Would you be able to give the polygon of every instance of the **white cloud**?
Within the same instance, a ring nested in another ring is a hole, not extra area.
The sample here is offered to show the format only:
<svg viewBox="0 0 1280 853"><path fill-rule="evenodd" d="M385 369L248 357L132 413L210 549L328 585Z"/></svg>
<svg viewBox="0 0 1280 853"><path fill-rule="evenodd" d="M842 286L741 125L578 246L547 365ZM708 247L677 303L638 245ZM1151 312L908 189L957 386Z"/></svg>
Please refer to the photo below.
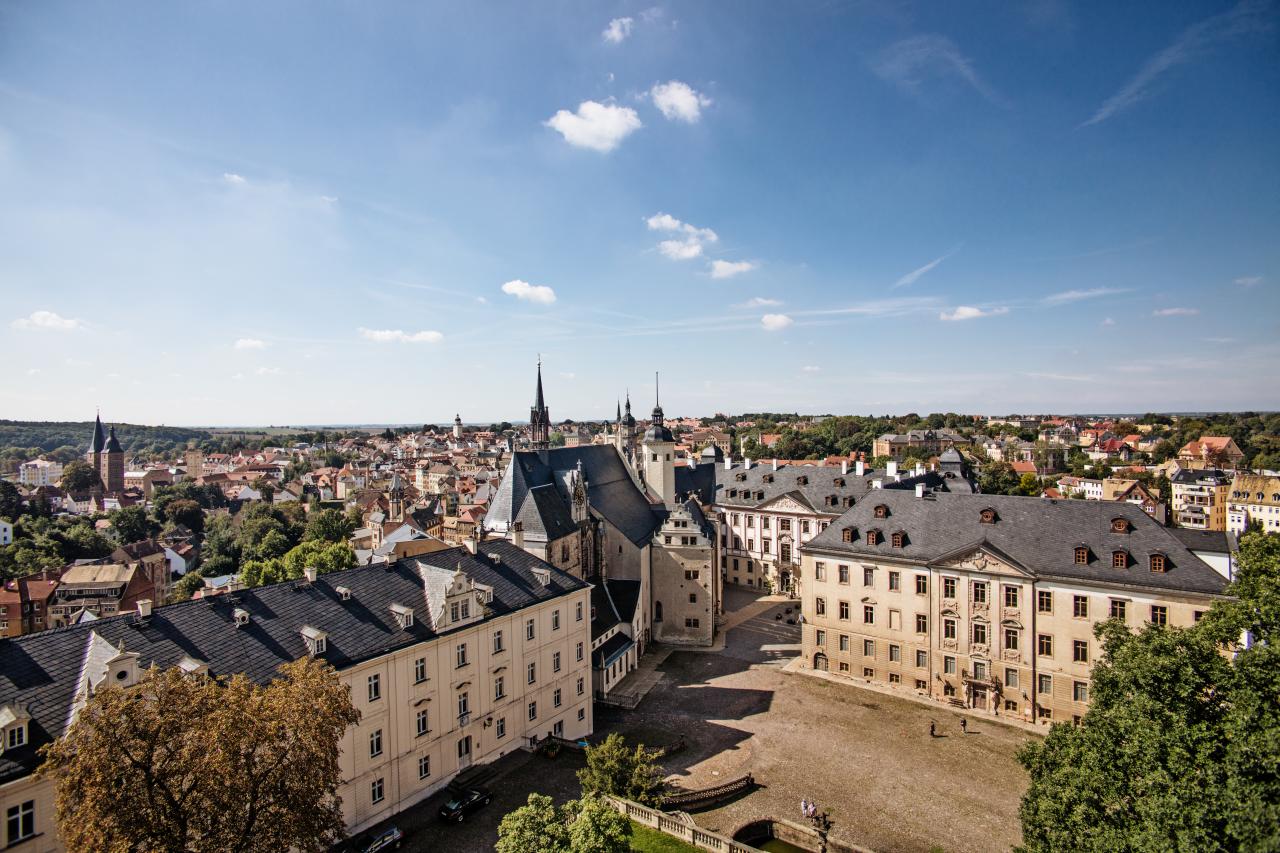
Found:
<svg viewBox="0 0 1280 853"><path fill-rule="evenodd" d="M712 105L712 100L681 81L672 80L666 83L653 86L649 93L654 104L667 119L695 123L700 119L702 108Z"/></svg>
<svg viewBox="0 0 1280 853"><path fill-rule="evenodd" d="M784 314L765 314L761 319L761 324L764 329L768 331L776 331L784 329L792 325L794 321L788 316Z"/></svg>
<svg viewBox="0 0 1280 853"><path fill-rule="evenodd" d="M1039 372L1029 372L1022 374L1028 377L1054 381L1083 382L1090 382L1094 380L1094 377L1087 375L1053 373Z"/></svg>
<svg viewBox="0 0 1280 853"><path fill-rule="evenodd" d="M433 344L441 342L444 336L441 332L432 330L425 330L413 333L407 333L401 330L374 330L361 327L358 331L361 337L367 340L379 343L429 343Z"/></svg>
<svg viewBox="0 0 1280 853"><path fill-rule="evenodd" d="M1105 317L1101 322L1101 326L1114 326L1115 322L1113 318L1109 317Z"/></svg>
<svg viewBox="0 0 1280 853"><path fill-rule="evenodd" d="M909 286L913 284L921 277L935 268L955 252L951 252L936 259L902 276L892 285L892 289L905 286Z"/></svg>
<svg viewBox="0 0 1280 853"><path fill-rule="evenodd" d="M254 371L258 375L279 375L283 372L281 368L277 367L260 366Z"/></svg>
<svg viewBox="0 0 1280 853"><path fill-rule="evenodd" d="M260 350L266 347L266 343L260 339L246 338L240 338L235 341L234 345L234 349L239 350Z"/></svg>
<svg viewBox="0 0 1280 853"><path fill-rule="evenodd" d="M872 66L873 71L883 79L915 93L926 77L955 77L966 83L994 105L1007 106L1006 101L981 78L969 60L950 39L937 35L924 34L899 41L882 51Z"/></svg>
<svg viewBox="0 0 1280 853"><path fill-rule="evenodd" d="M634 21L631 17L613 18L602 33L603 40L615 44L621 43L630 35Z"/></svg>
<svg viewBox="0 0 1280 853"><path fill-rule="evenodd" d="M226 183L232 185L243 185L247 183L247 180L242 176L238 174L229 172L222 175L222 180Z"/></svg>
<svg viewBox="0 0 1280 853"><path fill-rule="evenodd" d="M39 368L29 368L26 372L28 376L33 376L37 375L41 372Z"/></svg>
<svg viewBox="0 0 1280 853"><path fill-rule="evenodd" d="M821 371L821 367L813 365L807 365L802 367L802 371L808 373L816 373Z"/></svg>
<svg viewBox="0 0 1280 853"><path fill-rule="evenodd" d="M782 301L776 299L761 297L754 297L744 303L743 307L748 308L773 307L783 305Z"/></svg>
<svg viewBox="0 0 1280 853"><path fill-rule="evenodd" d="M1199 315L1199 309L1186 307L1172 307L1170 308L1158 309L1153 312L1153 316L1160 317L1189 316Z"/></svg>
<svg viewBox="0 0 1280 853"><path fill-rule="evenodd" d="M1124 293L1129 291L1122 289L1101 287L1084 290L1075 289L1052 294L1041 299L1044 305L1061 305L1104 296Z"/></svg>
<svg viewBox="0 0 1280 853"><path fill-rule="evenodd" d="M726 279L755 269L759 266L756 262L748 261L733 262L721 260L713 260L711 268L711 278L716 279Z"/></svg>
<svg viewBox="0 0 1280 853"><path fill-rule="evenodd" d="M718 235L711 228L700 228L661 212L646 219L648 230L676 233L684 236L676 239L665 240L659 243L658 248L663 255L673 260L688 260L702 256L705 244L718 242Z"/></svg>
<svg viewBox="0 0 1280 853"><path fill-rule="evenodd" d="M39 331L74 331L84 328L84 324L80 319L66 318L54 312L45 310L38 310L33 312L27 317L14 320L10 325L15 329Z"/></svg>
<svg viewBox="0 0 1280 853"><path fill-rule="evenodd" d="M539 285L532 285L519 279L505 282L501 288L504 293L514 296L520 300L543 304L553 304L556 300L556 296L554 291L551 287Z"/></svg>
<svg viewBox="0 0 1280 853"><path fill-rule="evenodd" d="M572 372L560 372L558 377L568 380L572 380L576 378L576 373Z"/></svg>
<svg viewBox="0 0 1280 853"><path fill-rule="evenodd" d="M1239 277L1234 280L1235 283L1244 287L1249 288L1256 286L1263 281L1262 276L1245 276L1243 277Z"/></svg>
<svg viewBox="0 0 1280 853"><path fill-rule="evenodd" d="M940 315L940 319L944 321L960 321L1007 314L1009 310L1007 307L999 307L986 311L970 306L959 306L950 312L943 311Z"/></svg>
<svg viewBox="0 0 1280 853"><path fill-rule="evenodd" d="M602 152L609 152L618 146L625 137L643 126L635 110L610 103L603 103L589 100L580 103L576 113L561 109L543 124L560 133L569 144Z"/></svg>
<svg viewBox="0 0 1280 853"><path fill-rule="evenodd" d="M1237 339L1230 337L1207 337L1203 339L1207 342L1217 344L1228 344L1235 343Z"/></svg>

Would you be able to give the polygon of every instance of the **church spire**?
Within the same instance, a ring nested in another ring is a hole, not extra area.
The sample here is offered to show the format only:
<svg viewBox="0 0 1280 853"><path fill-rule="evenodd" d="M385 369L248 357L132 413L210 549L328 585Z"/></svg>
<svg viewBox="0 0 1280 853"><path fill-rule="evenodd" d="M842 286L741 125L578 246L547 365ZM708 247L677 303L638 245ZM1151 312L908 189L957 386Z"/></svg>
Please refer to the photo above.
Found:
<svg viewBox="0 0 1280 853"><path fill-rule="evenodd" d="M537 371L537 381L534 405L531 409L530 420L530 442L533 449L538 450L545 450L550 448L550 421L549 412L545 403L541 372L541 360L539 356Z"/></svg>

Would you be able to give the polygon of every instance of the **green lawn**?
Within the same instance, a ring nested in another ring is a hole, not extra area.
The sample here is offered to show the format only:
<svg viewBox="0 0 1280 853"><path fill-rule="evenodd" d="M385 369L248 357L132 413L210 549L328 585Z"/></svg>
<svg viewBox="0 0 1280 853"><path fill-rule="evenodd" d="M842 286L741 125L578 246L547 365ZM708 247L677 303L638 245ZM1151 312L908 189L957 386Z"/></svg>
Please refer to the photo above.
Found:
<svg viewBox="0 0 1280 853"><path fill-rule="evenodd" d="M637 853L698 853L698 849L673 837L632 821L633 834L631 841L631 849Z"/></svg>

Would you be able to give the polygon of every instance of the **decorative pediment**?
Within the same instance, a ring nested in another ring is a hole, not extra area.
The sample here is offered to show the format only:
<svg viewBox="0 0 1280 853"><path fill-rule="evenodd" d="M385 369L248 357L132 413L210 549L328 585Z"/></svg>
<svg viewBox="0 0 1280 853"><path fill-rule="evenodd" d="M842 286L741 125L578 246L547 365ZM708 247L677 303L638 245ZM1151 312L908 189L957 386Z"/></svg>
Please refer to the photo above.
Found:
<svg viewBox="0 0 1280 853"><path fill-rule="evenodd" d="M967 546L942 557L930 564L936 567L981 572L992 575L1022 578L1033 578L1034 574L1019 565L1016 561L986 543L973 546Z"/></svg>
<svg viewBox="0 0 1280 853"><path fill-rule="evenodd" d="M815 510L799 492L789 492L760 505L757 509L766 509L778 512L788 512L806 514L813 513Z"/></svg>

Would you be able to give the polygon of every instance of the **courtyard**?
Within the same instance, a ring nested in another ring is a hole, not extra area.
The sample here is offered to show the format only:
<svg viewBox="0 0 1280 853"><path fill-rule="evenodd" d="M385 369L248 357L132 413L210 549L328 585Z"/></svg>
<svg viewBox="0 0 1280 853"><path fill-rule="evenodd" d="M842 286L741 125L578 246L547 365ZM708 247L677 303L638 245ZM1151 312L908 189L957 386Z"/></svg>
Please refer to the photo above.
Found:
<svg viewBox="0 0 1280 853"><path fill-rule="evenodd" d="M798 819L800 799L814 800L833 818L832 839L881 851L1006 851L1019 841L1018 802L1027 778L1015 759L1016 749L1034 735L987 720L969 720L968 734L961 731L960 716L947 709L823 679L782 671L799 649L799 626L785 624L787 602L765 601L744 590L729 589L725 600L731 626L720 652L673 651L659 667L663 680L634 711L596 707L597 734L615 731L653 745L670 744L684 734L689 745L663 763L672 784L682 788L706 788L750 772L759 785L748 794L693 815L700 826L729 835L750 821L770 817ZM529 792L540 791L562 801L578 795L575 772L583 763L580 755L564 751L555 760L521 753L506 757L493 783L494 802L462 825L444 827L432 820L440 798L434 798L396 819L407 832L406 850L491 851L501 816L523 803ZM936 722L939 736L929 737L930 721Z"/></svg>

